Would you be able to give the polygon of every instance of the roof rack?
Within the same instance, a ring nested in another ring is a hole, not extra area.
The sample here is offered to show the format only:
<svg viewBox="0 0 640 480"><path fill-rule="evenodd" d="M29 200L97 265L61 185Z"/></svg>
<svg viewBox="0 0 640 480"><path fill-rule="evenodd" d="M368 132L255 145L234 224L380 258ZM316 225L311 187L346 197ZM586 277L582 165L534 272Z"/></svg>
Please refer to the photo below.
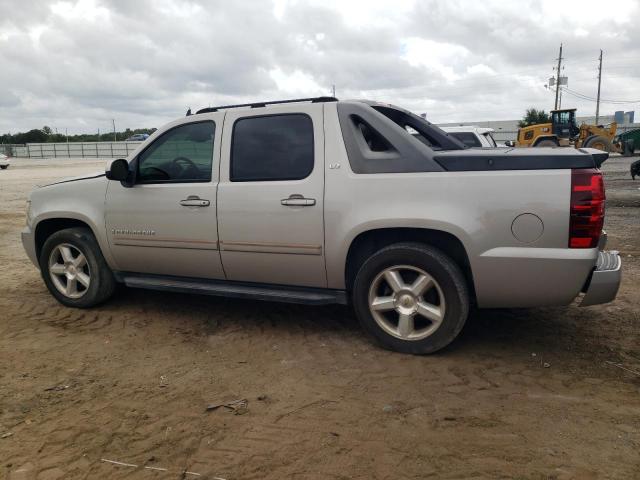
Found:
<svg viewBox="0 0 640 480"><path fill-rule="evenodd" d="M315 97L274 101L250 103L203 108L197 111L196 114L215 112L224 109L244 107L259 108L264 107L268 105L283 104L305 102L317 103L328 102L335 102L339 99L329 96L322 96L318 97Z"/></svg>

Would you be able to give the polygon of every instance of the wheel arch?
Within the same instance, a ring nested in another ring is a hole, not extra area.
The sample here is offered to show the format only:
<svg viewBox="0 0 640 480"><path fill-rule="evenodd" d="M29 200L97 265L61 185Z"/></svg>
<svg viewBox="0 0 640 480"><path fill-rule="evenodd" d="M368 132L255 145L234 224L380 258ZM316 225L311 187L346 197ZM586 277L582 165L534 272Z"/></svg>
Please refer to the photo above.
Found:
<svg viewBox="0 0 640 480"><path fill-rule="evenodd" d="M402 242L416 242L433 246L449 256L463 271L471 295L475 300L475 290L472 272L468 254L461 240L456 236L448 232L441 230L426 228L392 227L388 228L378 228L365 231L360 233L352 240L347 253L345 268L345 288L351 292L357 272L367 258L380 249L392 244Z"/></svg>
<svg viewBox="0 0 640 480"><path fill-rule="evenodd" d="M596 137L597 136L593 134L589 134L582 142L581 147L585 147L585 149L589 141Z"/></svg>
<svg viewBox="0 0 640 480"><path fill-rule="evenodd" d="M549 140L553 141L556 145L559 145L559 141L557 136L555 135L541 135L537 137L531 146L535 147L540 143L545 140Z"/></svg>
<svg viewBox="0 0 640 480"><path fill-rule="evenodd" d="M36 253L38 260L45 242L51 235L61 230L69 228L87 228L92 231L93 235L98 239L95 230L85 221L77 218L57 217L41 219L35 226L34 235Z"/></svg>

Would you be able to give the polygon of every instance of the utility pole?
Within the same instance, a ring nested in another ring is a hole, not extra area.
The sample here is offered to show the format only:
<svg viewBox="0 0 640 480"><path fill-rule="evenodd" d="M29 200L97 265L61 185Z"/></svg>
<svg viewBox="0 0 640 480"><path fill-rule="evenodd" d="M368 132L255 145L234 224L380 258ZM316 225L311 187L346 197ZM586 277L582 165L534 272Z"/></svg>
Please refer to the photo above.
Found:
<svg viewBox="0 0 640 480"><path fill-rule="evenodd" d="M596 125L598 125L599 119L599 112L600 96L601 86L602 66L602 62L603 52L601 49L600 51L599 61L598 76L597 100L596 107L595 121Z"/></svg>
<svg viewBox="0 0 640 480"><path fill-rule="evenodd" d="M555 103L554 110L558 109L559 96L560 82L560 76L562 57L562 52L563 48L562 43L561 43L559 51L558 63L557 67L556 76L556 88Z"/></svg>
<svg viewBox="0 0 640 480"><path fill-rule="evenodd" d="M116 133L115 120L116 119L112 119L113 128L114 138L114 142L117 141Z"/></svg>
<svg viewBox="0 0 640 480"><path fill-rule="evenodd" d="M562 90L560 90L558 106L558 109L561 109L562 107Z"/></svg>
<svg viewBox="0 0 640 480"><path fill-rule="evenodd" d="M332 97L336 98L335 97L336 93L335 88L335 84L333 84L332 87Z"/></svg>

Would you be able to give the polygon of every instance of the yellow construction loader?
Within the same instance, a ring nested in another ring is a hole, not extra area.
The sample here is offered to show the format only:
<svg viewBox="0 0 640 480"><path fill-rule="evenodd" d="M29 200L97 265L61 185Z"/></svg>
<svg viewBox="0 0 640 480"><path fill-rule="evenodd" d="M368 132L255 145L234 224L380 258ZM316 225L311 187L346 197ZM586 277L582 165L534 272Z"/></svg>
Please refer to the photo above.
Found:
<svg viewBox="0 0 640 480"><path fill-rule="evenodd" d="M519 129L517 139L515 143L515 147L538 147L571 146L578 148L593 148L609 152L618 151L620 146L613 142L617 129L617 122L611 123L609 127L590 125L583 123L578 127L576 123L575 109L551 110L551 122L527 126Z"/></svg>

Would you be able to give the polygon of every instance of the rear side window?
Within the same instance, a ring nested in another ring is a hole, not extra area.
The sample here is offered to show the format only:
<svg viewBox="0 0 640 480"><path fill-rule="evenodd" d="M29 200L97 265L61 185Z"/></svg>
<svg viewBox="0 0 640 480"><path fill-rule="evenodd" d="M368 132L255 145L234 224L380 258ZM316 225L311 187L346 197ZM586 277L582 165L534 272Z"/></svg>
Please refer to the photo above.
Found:
<svg viewBox="0 0 640 480"><path fill-rule="evenodd" d="M311 118L304 114L285 114L257 117L248 117L237 120L234 125L232 138L230 180L236 182L282 180L296 180L306 178L313 170L314 158L314 149L313 126Z"/></svg>
<svg viewBox="0 0 640 480"><path fill-rule="evenodd" d="M481 144L479 140L476 135L470 132L453 132L448 134L459 140L467 146L470 147L481 147Z"/></svg>

